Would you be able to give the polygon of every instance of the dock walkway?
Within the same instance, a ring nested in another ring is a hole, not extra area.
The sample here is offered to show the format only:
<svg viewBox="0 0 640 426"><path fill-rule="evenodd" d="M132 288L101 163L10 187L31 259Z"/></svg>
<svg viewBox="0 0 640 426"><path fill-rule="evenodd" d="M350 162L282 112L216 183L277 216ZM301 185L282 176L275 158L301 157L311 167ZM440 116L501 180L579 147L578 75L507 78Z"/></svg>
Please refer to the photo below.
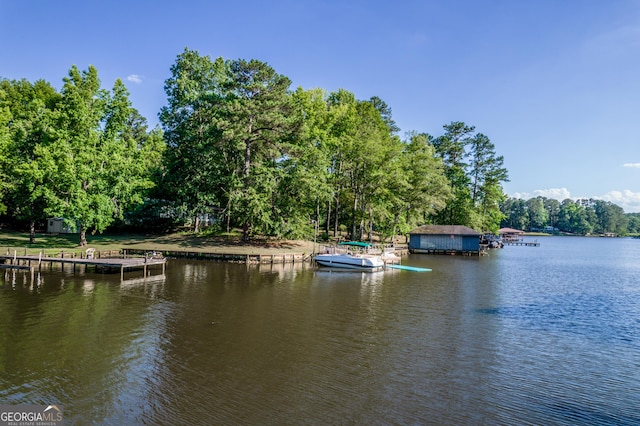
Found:
<svg viewBox="0 0 640 426"><path fill-rule="evenodd" d="M113 269L120 270L121 279L124 279L124 272L128 270L141 269L144 271L144 276L147 276L147 271L150 266L162 266L162 275L165 273L166 258L150 258L144 257L122 258L100 258L96 259L78 258L50 257L39 255L19 255L15 254L0 255L0 268L9 269L28 269L32 272L36 270L42 270L43 264L48 262L50 269L54 263L60 264L64 267L65 264L72 264L75 272L76 265L84 265L85 267L93 267L97 270L101 268L103 272L108 269Z"/></svg>
<svg viewBox="0 0 640 426"><path fill-rule="evenodd" d="M541 246L540 245L540 243L536 241L532 242L518 241L503 241L504 245L524 246L535 247Z"/></svg>
<svg viewBox="0 0 640 426"><path fill-rule="evenodd" d="M258 254L252 253L248 254L236 253L206 252L163 250L158 252L168 258L203 260L252 264L256 263L261 264L269 263L273 264L300 263L306 262L310 260L311 254L299 253ZM123 254L127 257L131 255L141 255L149 250L129 249L123 249Z"/></svg>

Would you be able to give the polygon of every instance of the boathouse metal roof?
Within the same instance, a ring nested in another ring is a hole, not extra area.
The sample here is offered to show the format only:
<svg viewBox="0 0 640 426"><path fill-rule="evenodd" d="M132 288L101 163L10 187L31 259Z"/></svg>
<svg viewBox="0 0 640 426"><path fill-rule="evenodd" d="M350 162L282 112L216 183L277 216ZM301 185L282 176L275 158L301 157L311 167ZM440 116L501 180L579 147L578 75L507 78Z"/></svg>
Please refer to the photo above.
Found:
<svg viewBox="0 0 640 426"><path fill-rule="evenodd" d="M473 236L479 236L480 233L468 227L461 225L424 225L410 231L409 234L417 234L440 235L450 235Z"/></svg>
<svg viewBox="0 0 640 426"><path fill-rule="evenodd" d="M511 228L502 228L498 230L499 234L524 234L524 231Z"/></svg>

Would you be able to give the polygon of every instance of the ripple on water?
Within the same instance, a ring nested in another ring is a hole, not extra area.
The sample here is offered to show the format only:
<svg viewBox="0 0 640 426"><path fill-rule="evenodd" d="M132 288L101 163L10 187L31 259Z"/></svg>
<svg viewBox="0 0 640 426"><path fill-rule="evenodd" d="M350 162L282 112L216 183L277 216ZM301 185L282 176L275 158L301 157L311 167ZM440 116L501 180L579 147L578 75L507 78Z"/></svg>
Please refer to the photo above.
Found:
<svg viewBox="0 0 640 426"><path fill-rule="evenodd" d="M158 283L141 282L125 286L105 275L89 284L66 277L63 286L47 276L38 292L6 285L0 292L0 366L0 399L21 402L58 397L72 423L149 424L586 424L640 424L636 410L640 403L640 334L637 268L605 268L614 258L586 271L580 254L562 257L564 240L550 240L538 248L508 248L481 259L440 256L410 256L404 263L433 268L433 273L386 272L376 275L318 273L312 267L296 265L254 268L241 265L171 261L166 279Z"/></svg>

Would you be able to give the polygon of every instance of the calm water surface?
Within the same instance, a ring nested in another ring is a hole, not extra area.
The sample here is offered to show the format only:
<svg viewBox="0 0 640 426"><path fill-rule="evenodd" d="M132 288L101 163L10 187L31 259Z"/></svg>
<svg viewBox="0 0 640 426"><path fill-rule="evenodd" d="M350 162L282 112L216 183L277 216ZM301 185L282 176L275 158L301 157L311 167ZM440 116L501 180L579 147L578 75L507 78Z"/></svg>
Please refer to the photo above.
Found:
<svg viewBox="0 0 640 426"><path fill-rule="evenodd" d="M625 425L640 424L640 240L627 239L540 237L541 247L506 247L482 258L416 255L403 258L403 264L433 268L433 272L419 273L394 270L379 273L333 272L305 265L259 266L170 260L165 276L137 279L141 273L129 273L121 284L119 275L47 270L33 280L21 272L0 274L0 403L62 404L68 424L200 424L204 425L363 424L492 424Z"/></svg>

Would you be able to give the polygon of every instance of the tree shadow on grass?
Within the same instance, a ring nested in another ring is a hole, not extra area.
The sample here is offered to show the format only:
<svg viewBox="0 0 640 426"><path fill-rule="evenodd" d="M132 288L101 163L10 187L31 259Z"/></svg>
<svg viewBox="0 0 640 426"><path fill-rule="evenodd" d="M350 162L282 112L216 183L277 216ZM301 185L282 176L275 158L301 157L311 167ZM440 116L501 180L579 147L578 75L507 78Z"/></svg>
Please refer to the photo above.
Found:
<svg viewBox="0 0 640 426"><path fill-rule="evenodd" d="M275 250L300 250L305 251L308 247L308 243L294 240L280 240L265 238L255 238L245 241L239 236L203 236L184 234L172 234L168 235L147 238L144 242L148 244L157 244L167 246L171 246L180 249L197 249L201 250L214 249Z"/></svg>
<svg viewBox="0 0 640 426"><path fill-rule="evenodd" d="M78 246L78 236L69 234L49 235L37 235L34 244L30 244L29 239L29 234L25 233L2 233L0 236L0 247L18 247L41 248L73 248Z"/></svg>
<svg viewBox="0 0 640 426"><path fill-rule="evenodd" d="M255 238L244 242L239 235L207 236L175 233L164 235L139 235L133 234L87 235L88 245L95 248L119 249L125 247L133 247L137 246L146 249L200 251L230 251L249 252L262 251L310 251L308 242L293 240L280 240L268 238ZM24 248L29 249L31 253L40 249L49 250L57 249L66 250L84 249L79 244L79 234L37 234L34 245L29 243L29 234L14 232L0 232L0 252L5 248Z"/></svg>
<svg viewBox="0 0 640 426"><path fill-rule="evenodd" d="M30 245L28 233L15 233L5 232L0 234L0 248L5 247L19 247L49 249L73 249L79 247L79 234L37 234L34 243ZM89 244L103 245L134 244L144 242L145 238L141 236L125 235L121 236L117 235L111 235L107 236L99 235L87 235Z"/></svg>

